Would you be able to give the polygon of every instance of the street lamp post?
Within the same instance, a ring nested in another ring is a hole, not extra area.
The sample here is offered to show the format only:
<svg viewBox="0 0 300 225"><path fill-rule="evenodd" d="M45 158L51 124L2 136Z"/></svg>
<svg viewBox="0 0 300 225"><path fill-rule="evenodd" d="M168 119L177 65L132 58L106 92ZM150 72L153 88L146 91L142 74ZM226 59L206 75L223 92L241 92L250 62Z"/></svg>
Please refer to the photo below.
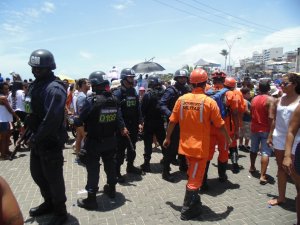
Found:
<svg viewBox="0 0 300 225"><path fill-rule="evenodd" d="M236 40L238 40L242 38L240 37L235 37L233 41L230 43L232 44L228 43L229 42L225 39L220 39L223 40L224 40L227 45L229 50L228 53L228 64L229 70L228 72L226 67L225 69L229 74L230 76L231 74L231 61L230 63L231 57L231 50Z"/></svg>

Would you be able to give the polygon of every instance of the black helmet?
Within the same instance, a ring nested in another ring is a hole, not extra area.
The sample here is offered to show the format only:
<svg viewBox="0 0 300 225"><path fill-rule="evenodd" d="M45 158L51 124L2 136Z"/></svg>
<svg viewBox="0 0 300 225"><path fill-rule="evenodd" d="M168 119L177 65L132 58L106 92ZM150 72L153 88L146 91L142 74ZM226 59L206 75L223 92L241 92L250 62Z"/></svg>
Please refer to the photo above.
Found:
<svg viewBox="0 0 300 225"><path fill-rule="evenodd" d="M161 86L161 81L158 77L154 76L152 76L148 78L148 87L150 88L154 88L158 86Z"/></svg>
<svg viewBox="0 0 300 225"><path fill-rule="evenodd" d="M44 49L39 49L34 51L33 51L30 56L30 58L28 64L33 67L44 68L48 68L51 70L57 69L56 68L56 66L53 54L49 51Z"/></svg>
<svg viewBox="0 0 300 225"><path fill-rule="evenodd" d="M109 84L109 81L104 79L103 77L105 74L104 72L100 71L96 71L92 73L91 73L89 77L89 80L92 86L102 85L104 86Z"/></svg>
<svg viewBox="0 0 300 225"><path fill-rule="evenodd" d="M128 77L135 77L135 71L133 69L129 68L126 68L122 70L121 73L121 80L125 80L127 76Z"/></svg>
<svg viewBox="0 0 300 225"><path fill-rule="evenodd" d="M189 76L189 72L185 69L180 69L176 71L174 76L174 80L175 80L179 77L184 77L188 78Z"/></svg>

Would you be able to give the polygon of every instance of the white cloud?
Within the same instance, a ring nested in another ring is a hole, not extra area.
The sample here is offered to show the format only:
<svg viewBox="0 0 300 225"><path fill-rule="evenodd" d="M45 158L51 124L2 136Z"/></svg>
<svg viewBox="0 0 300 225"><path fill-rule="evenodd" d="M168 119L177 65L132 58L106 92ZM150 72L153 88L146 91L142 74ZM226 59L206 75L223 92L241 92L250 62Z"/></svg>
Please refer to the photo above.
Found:
<svg viewBox="0 0 300 225"><path fill-rule="evenodd" d="M81 57L87 59L91 59L93 55L92 54L88 52L80 51L80 53L79 53Z"/></svg>
<svg viewBox="0 0 300 225"><path fill-rule="evenodd" d="M55 9L55 5L53 3L49 2L44 2L43 6L42 7L42 11L46 12L47 13L53 13Z"/></svg>
<svg viewBox="0 0 300 225"><path fill-rule="evenodd" d="M26 16L28 16L32 18L38 18L40 15L40 13L37 9L31 8L27 9L25 11Z"/></svg>
<svg viewBox="0 0 300 225"><path fill-rule="evenodd" d="M236 65L238 64L240 59L247 57L252 57L252 54L255 50L261 53L263 49L266 49L274 47L283 47L284 52L294 50L300 46L300 27L294 27L281 30L259 38L253 38L253 34L251 30L234 30L230 31L223 36L228 42L231 46L233 40L237 37L241 37L241 40L236 40L232 46L231 51L231 65L235 64ZM158 62L162 64L166 68L168 68L168 72L173 72L180 67L185 64L193 65L196 61L202 58L207 61L218 63L224 65L224 57L220 53L222 49L229 49L225 42L220 40L220 41L216 43L198 44L190 47L177 54L177 55L165 58L159 58L159 54L157 57Z"/></svg>
<svg viewBox="0 0 300 225"><path fill-rule="evenodd" d="M18 34L16 33L21 33L23 30L20 26L12 24L7 23L3 23L2 26L3 30L4 30L9 33Z"/></svg>
<svg viewBox="0 0 300 225"><path fill-rule="evenodd" d="M120 10L119 11L123 10L127 8L134 3L132 0L121 0L121 2L120 0L118 4L115 4L111 6L116 10Z"/></svg>
<svg viewBox="0 0 300 225"><path fill-rule="evenodd" d="M125 9L125 5L121 4L116 4L118 5L113 5L113 8L117 10L121 10Z"/></svg>
<svg viewBox="0 0 300 225"><path fill-rule="evenodd" d="M36 8L25 8L19 11L12 10L8 11L3 11L2 14L3 12L5 16L3 16L4 20L2 21L1 22L0 27L2 27L2 29L0 29L0 36L3 37L11 36L10 41L16 40L16 42L20 41L20 37L16 36L16 34L18 34L22 33L22 37L27 36L27 34L31 32L28 30L28 26L29 26L39 20L39 19L42 15L42 13L50 13L54 12L55 8L54 4L50 2L44 2L40 9L38 5Z"/></svg>

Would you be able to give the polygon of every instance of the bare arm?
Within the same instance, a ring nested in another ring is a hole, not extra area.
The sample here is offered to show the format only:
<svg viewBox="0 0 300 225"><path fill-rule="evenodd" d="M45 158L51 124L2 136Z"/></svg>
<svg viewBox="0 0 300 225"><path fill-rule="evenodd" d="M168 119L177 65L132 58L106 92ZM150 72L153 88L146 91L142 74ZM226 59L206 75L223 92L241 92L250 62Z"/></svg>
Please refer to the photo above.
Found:
<svg viewBox="0 0 300 225"><path fill-rule="evenodd" d="M0 176L0 215L0 222L3 222L3 224L8 225L20 225L24 224L24 222L23 217L18 204L9 186L5 180Z"/></svg>
<svg viewBox="0 0 300 225"><path fill-rule="evenodd" d="M277 107L279 100L274 100L273 97L269 97L267 106L268 110L268 115L270 127L270 131L268 136L267 143L269 146L273 146L273 141L272 143L273 136L273 132L275 128L276 117Z"/></svg>
<svg viewBox="0 0 300 225"><path fill-rule="evenodd" d="M2 99L2 102L3 104L9 112L10 113L18 120L19 120L19 118L12 108L11 107L6 97Z"/></svg>
<svg viewBox="0 0 300 225"><path fill-rule="evenodd" d="M291 173L292 165L292 158L291 160L292 152L292 147L294 142L295 136L298 131L298 130L300 127L300 103L292 115L289 125L286 139L285 146L285 154L283 162L283 167L289 174Z"/></svg>
<svg viewBox="0 0 300 225"><path fill-rule="evenodd" d="M225 126L226 125L222 125L220 128L221 133L223 134L227 141L229 147L230 144L231 146L232 141Z"/></svg>

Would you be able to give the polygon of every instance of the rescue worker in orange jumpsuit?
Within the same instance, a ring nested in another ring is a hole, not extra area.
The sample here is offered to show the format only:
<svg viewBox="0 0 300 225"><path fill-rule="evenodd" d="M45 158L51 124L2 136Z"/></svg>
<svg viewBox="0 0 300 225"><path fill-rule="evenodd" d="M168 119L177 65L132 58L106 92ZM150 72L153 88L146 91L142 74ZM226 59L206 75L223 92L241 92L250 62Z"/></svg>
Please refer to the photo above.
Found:
<svg viewBox="0 0 300 225"><path fill-rule="evenodd" d="M232 77L227 77L229 78L225 78L224 87L228 88L230 90L226 96L230 110L230 112L229 117L226 117L225 120L226 127L230 134L231 139L232 137L232 142L229 146L229 151L230 157L232 164L232 172L235 173L239 173L240 169L238 163L238 156L237 141L239 134L240 121L239 119L241 112L245 109L243 97L240 94L238 90L235 90L236 86L236 80Z"/></svg>
<svg viewBox="0 0 300 225"><path fill-rule="evenodd" d="M210 162L213 158L215 150L215 146L217 145L219 153L218 160L218 173L220 182L225 182L228 178L226 174L227 165L229 157L228 154L228 150L229 144L225 139L220 131L216 127L212 127L210 134L211 139L210 140L210 152L207 163L206 168L205 174L203 180L203 185L201 189L203 191L208 190L207 179L207 175L209 167ZM224 103L227 111L226 115L224 119L226 126L227 131L232 133L234 130L234 124L237 124L237 108L238 108L236 100L233 93L228 86L233 85L228 82L231 78L226 78L226 74L223 72L216 72L212 75L213 83L213 87L214 91L223 89L225 86L228 90L225 94L224 99Z"/></svg>
<svg viewBox="0 0 300 225"><path fill-rule="evenodd" d="M201 201L198 192L202 184L203 176L205 172L206 162L208 160L210 139L210 131L212 124L220 130L220 132L224 134L228 143L232 143L230 137L225 127L225 123L220 114L217 103L206 95L204 91L208 77L204 69L200 68L193 70L190 76L190 82L193 87L193 91L180 97L176 102L172 112L167 130L166 138L163 145L166 147L171 143L171 136L175 127L179 122L180 129L179 154L185 155L188 165L188 179L181 215L181 220L188 220L198 216L201 206Z"/></svg>
<svg viewBox="0 0 300 225"><path fill-rule="evenodd" d="M245 103L243 95L240 90L236 89L236 83L235 79L231 77L232 78L226 78L233 81L231 81L232 86L227 87L233 92L234 96L234 98L238 107L237 112L237 117L238 121L236 121L237 126L234 131L230 135L232 139L232 143L229 147L230 157L233 164L233 173L239 173L240 169L238 165L238 153L237 140L239 137L239 132L241 128L243 125L243 115L246 110L246 103ZM228 83L230 84L229 80Z"/></svg>

